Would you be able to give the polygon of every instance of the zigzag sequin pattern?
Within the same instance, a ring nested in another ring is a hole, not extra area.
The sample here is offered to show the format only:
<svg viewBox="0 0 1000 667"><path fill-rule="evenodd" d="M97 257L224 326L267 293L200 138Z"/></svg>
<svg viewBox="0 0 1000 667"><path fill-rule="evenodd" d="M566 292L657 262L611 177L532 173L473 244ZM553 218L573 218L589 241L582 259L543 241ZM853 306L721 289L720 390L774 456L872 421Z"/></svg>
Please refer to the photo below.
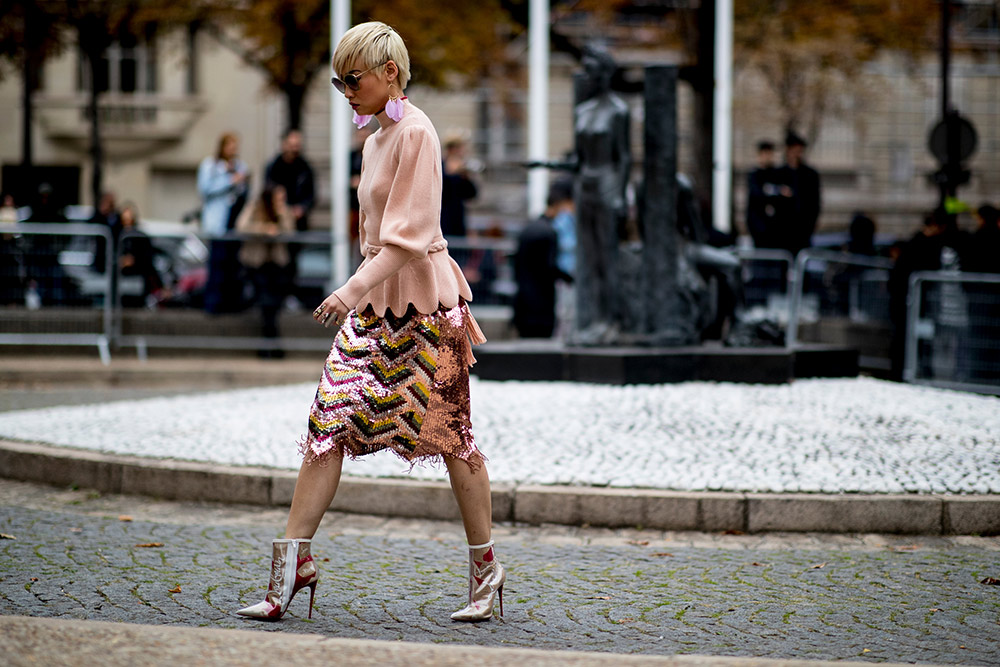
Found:
<svg viewBox="0 0 1000 667"><path fill-rule="evenodd" d="M396 318L388 311L383 319L372 314L352 312L337 334L323 373L310 414L307 439L299 446L309 461L319 459L336 448L353 458L388 448L407 461L432 452L419 447L421 432L433 395L444 339L441 327L460 325L461 343L465 341L461 307L428 315L419 314L412 307L402 318ZM475 448L469 433L456 434L460 441L469 441L460 449ZM457 332L449 332L448 343L454 345Z"/></svg>

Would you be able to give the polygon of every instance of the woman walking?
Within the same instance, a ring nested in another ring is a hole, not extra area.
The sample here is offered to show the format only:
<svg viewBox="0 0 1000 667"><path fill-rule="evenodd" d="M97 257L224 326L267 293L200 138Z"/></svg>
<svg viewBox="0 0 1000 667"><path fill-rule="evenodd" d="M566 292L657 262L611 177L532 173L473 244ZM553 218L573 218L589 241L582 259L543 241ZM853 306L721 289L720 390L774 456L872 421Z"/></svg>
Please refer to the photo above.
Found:
<svg viewBox="0 0 1000 667"><path fill-rule="evenodd" d="M334 84L352 106L359 128L375 117L381 128L365 142L359 188L361 251L365 258L355 274L313 312L318 323L339 326L309 417L308 432L300 447L304 454L283 539L274 541L270 585L264 601L236 613L255 618L278 620L298 590L310 587L310 613L318 575L309 544L337 490L344 455L354 458L387 448L407 462L444 461L459 508L469 546L469 585L467 605L450 617L459 621L490 620L497 600L502 615L502 590L506 574L492 551L490 486L484 458L475 445L470 425L468 367L474 361L470 343L486 342L467 305L472 291L449 253L440 229L441 161L439 138L427 116L402 95L409 78L409 57L402 39L392 28L378 21L353 26L342 38L333 56Z"/></svg>

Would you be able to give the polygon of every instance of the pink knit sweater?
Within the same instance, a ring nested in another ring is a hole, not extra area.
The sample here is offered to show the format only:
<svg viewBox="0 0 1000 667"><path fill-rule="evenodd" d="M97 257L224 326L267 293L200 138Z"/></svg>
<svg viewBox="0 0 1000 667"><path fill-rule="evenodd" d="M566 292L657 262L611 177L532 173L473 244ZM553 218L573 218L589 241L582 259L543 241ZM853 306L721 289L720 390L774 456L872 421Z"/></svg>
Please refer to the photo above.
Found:
<svg viewBox="0 0 1000 667"><path fill-rule="evenodd" d="M411 302L420 313L429 314L443 306L449 309L459 304L460 297L471 301L471 290L458 265L449 255L440 227L442 168L439 139L431 122L421 110L406 101L404 117L397 123L389 122L366 140L363 150L362 169L358 191L360 207L360 245L364 259L355 274L334 293L349 307L361 311L370 304L380 318L389 308L395 316L402 316Z"/></svg>

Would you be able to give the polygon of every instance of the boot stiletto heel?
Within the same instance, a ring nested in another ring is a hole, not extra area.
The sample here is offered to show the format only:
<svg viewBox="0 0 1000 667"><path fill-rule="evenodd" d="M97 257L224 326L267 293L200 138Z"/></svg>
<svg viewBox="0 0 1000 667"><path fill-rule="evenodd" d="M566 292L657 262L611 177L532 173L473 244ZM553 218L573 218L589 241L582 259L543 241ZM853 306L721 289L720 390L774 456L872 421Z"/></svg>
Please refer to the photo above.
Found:
<svg viewBox="0 0 1000 667"><path fill-rule="evenodd" d="M500 617L503 617L502 591L505 581L505 570L496 558L493 549L493 540L483 545L470 545L469 562L469 593L467 606L451 615L452 620L472 622L492 619L494 611L494 602L498 600Z"/></svg>
<svg viewBox="0 0 1000 667"><path fill-rule="evenodd" d="M238 610L236 614L256 619L275 621L282 617L297 592L306 587L310 588L309 617L311 619L315 590L318 580L318 572L310 551L311 539L277 539L272 541L272 563L268 589L264 600L254 605Z"/></svg>

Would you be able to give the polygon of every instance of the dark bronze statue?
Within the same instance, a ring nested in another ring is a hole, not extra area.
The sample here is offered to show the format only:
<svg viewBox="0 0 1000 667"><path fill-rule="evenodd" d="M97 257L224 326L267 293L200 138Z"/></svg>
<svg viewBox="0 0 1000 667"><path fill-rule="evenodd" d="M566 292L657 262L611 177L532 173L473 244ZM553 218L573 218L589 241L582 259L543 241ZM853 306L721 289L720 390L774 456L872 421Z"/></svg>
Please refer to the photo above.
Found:
<svg viewBox="0 0 1000 667"><path fill-rule="evenodd" d="M629 138L629 110L627 104L611 90L611 80L616 68L615 62L606 51L588 47L582 61L591 96L575 108L576 201L577 205L577 265L580 269L576 281L576 329L572 341L579 344L599 344L613 342L617 336L622 283L618 265L619 234L627 216L626 193L631 165Z"/></svg>
<svg viewBox="0 0 1000 667"><path fill-rule="evenodd" d="M727 327L738 325L742 304L741 265L734 255L709 244L710 229L701 223L690 184L677 173L677 67L655 66L646 67L643 173L637 188L638 214L630 241L625 242L628 213L626 198L632 167L629 133L630 115L628 106L610 87L616 64L605 50L588 46L582 59L583 75L578 75L577 100L574 116L575 154L565 162L530 163L525 166L563 169L575 172L577 220L576 322L568 341L571 345L592 346L608 345L673 346L696 345L706 336L724 337Z"/></svg>

